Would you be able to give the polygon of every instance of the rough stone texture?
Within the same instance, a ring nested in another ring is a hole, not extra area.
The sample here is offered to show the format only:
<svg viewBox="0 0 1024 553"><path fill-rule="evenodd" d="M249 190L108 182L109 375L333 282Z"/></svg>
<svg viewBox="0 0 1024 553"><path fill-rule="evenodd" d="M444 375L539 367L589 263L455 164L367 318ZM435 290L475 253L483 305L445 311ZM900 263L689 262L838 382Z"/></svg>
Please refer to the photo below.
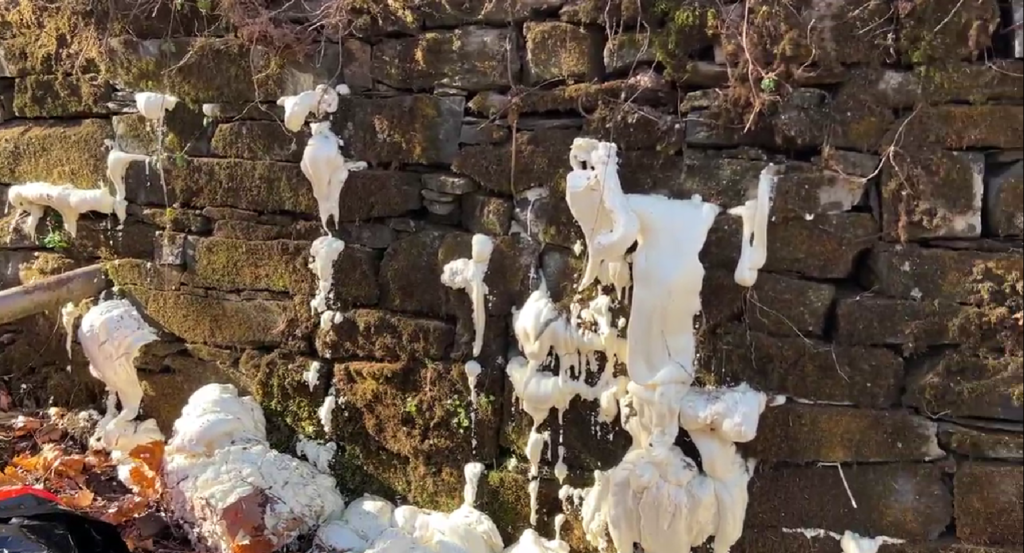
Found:
<svg viewBox="0 0 1024 553"><path fill-rule="evenodd" d="M976 60L983 49L991 44L991 37L999 22L998 6L996 0L979 0L960 3L956 0L939 0L932 2L921 0L912 0L901 13L899 31L899 46L903 59L918 66L938 61Z"/></svg>
<svg viewBox="0 0 1024 553"><path fill-rule="evenodd" d="M986 174L985 185L985 207L988 212L988 219L985 226L986 234L992 236L1019 236L1024 234L1024 162L1019 161L1007 167L997 169Z"/></svg>
<svg viewBox="0 0 1024 553"><path fill-rule="evenodd" d="M1017 147L1020 142L1019 136L1024 132L1024 107L1007 105L966 106L960 105L947 105L924 108L900 122L898 126L889 132L894 136L899 127L904 127L904 133L914 137L917 141L948 149L991 148L1009 149Z"/></svg>
<svg viewBox="0 0 1024 553"><path fill-rule="evenodd" d="M112 88L109 82L96 75L60 78L49 76L31 76L15 81L13 104L14 115L21 118L50 117L71 117L106 113L110 110L106 104L112 100Z"/></svg>
<svg viewBox="0 0 1024 553"><path fill-rule="evenodd" d="M816 462L867 462L928 460L944 456L936 439L937 425L924 418L901 411L878 411L841 407L798 405L794 404L768 409L760 420L757 437L745 448L745 453L762 461L803 463Z"/></svg>
<svg viewBox="0 0 1024 553"><path fill-rule="evenodd" d="M114 137L110 122L98 119L35 122L27 121L13 121L0 126L0 182L19 183L38 181L60 184L71 184L80 188L95 188L97 184L105 179L106 169L106 154L103 141Z"/></svg>
<svg viewBox="0 0 1024 553"><path fill-rule="evenodd" d="M324 328L322 324L316 339L317 352L325 358L341 358L352 357L385 360L442 359L453 341L454 329L449 325L433 320L403 316L383 311L360 309L345 313L343 321Z"/></svg>
<svg viewBox="0 0 1024 553"><path fill-rule="evenodd" d="M121 149L129 153L155 155L161 151L179 159L183 155L198 156L210 155L210 141L215 129L207 121L201 109L197 107L179 104L165 115L162 150L156 126L139 114L133 114L114 116L112 120L117 142Z"/></svg>
<svg viewBox="0 0 1024 553"><path fill-rule="evenodd" d="M955 499L955 514L957 522L957 536L970 543L1005 545L1021 545L1024 541L1014 521L1024 515L1024 482L1021 466L970 462L960 466L954 479Z"/></svg>
<svg viewBox="0 0 1024 553"><path fill-rule="evenodd" d="M211 153L219 157L259 160L267 160L299 162L309 136L307 132L293 133L289 131L280 123L265 121L245 121L218 125L211 142Z"/></svg>
<svg viewBox="0 0 1024 553"><path fill-rule="evenodd" d="M447 292L439 278L441 267L438 255L446 233L427 231L396 241L385 253L380 268L381 298L381 306L386 309L424 315L439 315L445 311ZM431 275L426 279L422 275Z"/></svg>
<svg viewBox="0 0 1024 553"><path fill-rule="evenodd" d="M898 402L903 379L903 362L900 357L884 348L847 347L799 338L777 338L736 327L732 327L708 338L709 355L702 368L703 377L719 385L746 382L760 389L806 400L835 403L849 403L869 407L888 407Z"/></svg>
<svg viewBox="0 0 1024 553"><path fill-rule="evenodd" d="M882 214L884 231L891 237L904 237L910 240L924 238L975 238L981 236L985 162L983 154L973 152L947 152L939 150L914 151L910 150L893 156L891 164L887 164L883 171L882 192Z"/></svg>
<svg viewBox="0 0 1024 553"><path fill-rule="evenodd" d="M980 285L992 278L996 284L1013 274L1022 275L1022 256L1013 254L1000 254L925 248L909 245L878 244L874 246L869 257L870 273L867 283L879 293L900 298L931 301L938 300L966 303L982 303Z"/></svg>
<svg viewBox="0 0 1024 553"><path fill-rule="evenodd" d="M342 138L355 159L373 164L384 163L447 164L452 162L458 151L458 141L460 133L464 99L455 97L444 98L424 95L416 95L384 99L367 99L351 97L343 97L333 118L334 131Z"/></svg>
<svg viewBox="0 0 1024 553"><path fill-rule="evenodd" d="M939 438L941 446L945 449L976 459L987 459L1018 460L1024 459L1024 437L1019 432L990 430L978 430L950 423L939 423Z"/></svg>
<svg viewBox="0 0 1024 553"><path fill-rule="evenodd" d="M909 370L907 389L904 402L934 416L939 415L993 418L1020 421L1024 420L1024 415L1021 408L1024 396L1024 373L1019 358L988 358L961 351L952 351L922 360Z"/></svg>
<svg viewBox="0 0 1024 553"><path fill-rule="evenodd" d="M504 198L488 196L481 194L469 194L462 197L462 214L464 226L472 232L477 233L496 235L507 235L511 224L513 209L512 202Z"/></svg>
<svg viewBox="0 0 1024 553"><path fill-rule="evenodd" d="M578 132L569 130L554 130L545 132L518 133L514 145L489 146L468 146L461 149L452 164L453 171L473 178L489 190L506 195L515 192L522 192L536 187L553 188L561 186L570 168L566 160L567 152Z"/></svg>
<svg viewBox="0 0 1024 553"><path fill-rule="evenodd" d="M858 507L852 505L837 468L830 466L810 468L779 468L758 473L749 484L751 501L748 507L745 533L751 533L763 528L834 528L853 531L866 536L883 535L911 540L931 540L939 536L951 520L953 514L952 495L944 483L941 467L933 464L891 464L887 465L853 465L843 467L843 473Z"/></svg>
<svg viewBox="0 0 1024 553"><path fill-rule="evenodd" d="M716 270L706 272L703 291L708 297L716 299L703 305L705 319L709 325L732 320L745 313L745 321L750 329L775 335L822 336L835 294L835 288L830 284L811 282L768 273L761 273L753 287L747 289L736 284L732 272Z"/></svg>
<svg viewBox="0 0 1024 553"><path fill-rule="evenodd" d="M540 84L547 81L560 80L572 81L577 80L590 80L600 77L603 72L603 55L600 34L578 26L562 23L540 23L528 22L524 29L526 41L526 64L527 78L530 84Z"/></svg>
<svg viewBox="0 0 1024 553"><path fill-rule="evenodd" d="M957 335L958 325L955 321L967 319L973 308L949 302L921 302L871 296L859 296L840 300L836 308L836 340L842 343L861 345L880 345L934 346L960 343L961 337Z"/></svg>
<svg viewBox="0 0 1024 553"><path fill-rule="evenodd" d="M518 75L520 66L517 36L509 30L480 27L466 27L453 31L428 32L416 37L384 40L373 48L372 75L381 82L394 88L422 90L443 86L469 90L480 90L517 84L508 80L510 75Z"/></svg>

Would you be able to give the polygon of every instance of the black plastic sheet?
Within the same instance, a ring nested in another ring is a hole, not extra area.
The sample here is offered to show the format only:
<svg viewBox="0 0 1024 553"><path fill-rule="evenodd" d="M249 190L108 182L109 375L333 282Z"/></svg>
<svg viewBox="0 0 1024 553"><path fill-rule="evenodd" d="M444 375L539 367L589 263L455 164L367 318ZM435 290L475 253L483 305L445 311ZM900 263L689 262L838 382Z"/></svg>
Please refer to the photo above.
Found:
<svg viewBox="0 0 1024 553"><path fill-rule="evenodd" d="M26 488L18 490L7 490L0 502L0 552L7 553L131 553L114 525L74 512L64 507L45 493Z"/></svg>

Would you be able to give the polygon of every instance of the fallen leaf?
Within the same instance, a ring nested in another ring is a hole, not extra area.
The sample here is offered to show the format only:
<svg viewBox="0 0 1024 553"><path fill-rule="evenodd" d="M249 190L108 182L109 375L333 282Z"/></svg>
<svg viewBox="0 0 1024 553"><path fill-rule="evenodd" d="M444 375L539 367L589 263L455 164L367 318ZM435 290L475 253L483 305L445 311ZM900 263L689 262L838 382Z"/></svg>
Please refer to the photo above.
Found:
<svg viewBox="0 0 1024 553"><path fill-rule="evenodd" d="M41 428L43 425L42 421L38 419L21 415L16 419L12 425L16 437L23 436L33 432Z"/></svg>
<svg viewBox="0 0 1024 553"><path fill-rule="evenodd" d="M95 495L89 490L84 488L77 491L74 495L62 498L63 503L68 507L74 509L84 509L92 505Z"/></svg>
<svg viewBox="0 0 1024 553"><path fill-rule="evenodd" d="M237 500L222 511L221 516L226 532L233 541L240 536L255 537L262 535L264 527L264 509L266 498L262 490L256 489Z"/></svg>
<svg viewBox="0 0 1024 553"><path fill-rule="evenodd" d="M143 462L151 471L158 472L162 465L165 448L164 442L160 441L155 441L137 446L130 451L129 457Z"/></svg>
<svg viewBox="0 0 1024 553"><path fill-rule="evenodd" d="M0 389L0 410L5 412L9 411L12 401L11 397L6 389Z"/></svg>
<svg viewBox="0 0 1024 553"><path fill-rule="evenodd" d="M123 497L112 506L108 510L101 518L107 522L116 525L122 524L126 521L137 517L146 512L149 506L149 501L141 497L132 495Z"/></svg>
<svg viewBox="0 0 1024 553"><path fill-rule="evenodd" d="M231 553L273 553L275 547L273 543L269 538L263 537L249 539L244 543L236 543L232 545Z"/></svg>

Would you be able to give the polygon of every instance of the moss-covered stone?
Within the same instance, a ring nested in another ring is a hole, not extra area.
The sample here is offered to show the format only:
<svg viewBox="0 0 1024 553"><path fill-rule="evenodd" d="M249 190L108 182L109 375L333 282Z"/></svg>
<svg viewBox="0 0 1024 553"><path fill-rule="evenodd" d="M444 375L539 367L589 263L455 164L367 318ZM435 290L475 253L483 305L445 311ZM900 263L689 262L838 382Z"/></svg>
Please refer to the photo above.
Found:
<svg viewBox="0 0 1024 553"><path fill-rule="evenodd" d="M989 60L985 63L946 63L919 67L914 70L914 75L920 86L920 91L918 95L932 103L969 102L973 104L979 104L991 101L1013 100L1024 96L1024 83L1017 75L1024 73L1024 62L1017 60Z"/></svg>
<svg viewBox="0 0 1024 553"><path fill-rule="evenodd" d="M1024 469L1019 465L991 463L969 462L959 466L954 478L955 500L955 512L957 523L957 537L970 543L1017 545L1024 543L1024 539L1017 530L1016 519L1024 515L1024 501L1021 496L1024 491Z"/></svg>
<svg viewBox="0 0 1024 553"><path fill-rule="evenodd" d="M322 405L329 386L329 365L325 366L320 381L311 389L303 374L315 360L280 351L270 353L254 350L247 350L238 362L238 369L234 376L246 390L250 392L263 408L268 424L268 438L272 445L281 450L289 450L298 435L321 439L326 437L318 413L318 408Z"/></svg>
<svg viewBox="0 0 1024 553"><path fill-rule="evenodd" d="M887 141L895 140L895 134L902 126L904 135L914 137L915 142L948 149L959 150L973 148L1015 149L1020 147L1021 141L1020 137L1024 131L1024 106L1000 105L969 106L964 105L926 106L900 122L898 126L890 130Z"/></svg>
<svg viewBox="0 0 1024 553"><path fill-rule="evenodd" d="M174 158L173 163L177 163L181 155L202 156L211 154L210 140L215 128L208 123L201 109L197 106L178 104L166 114L164 121L163 144L159 141L160 135L155 124L139 114L118 115L112 118L113 125L119 147L129 153L152 155L165 154Z"/></svg>
<svg viewBox="0 0 1024 553"><path fill-rule="evenodd" d="M438 231L424 231L397 241L388 248L382 260L380 272L381 299L380 304L385 309L417 314L439 316L447 311L446 303L447 293L439 278L442 267L439 262L439 252L446 233Z"/></svg>
<svg viewBox="0 0 1024 553"><path fill-rule="evenodd" d="M367 358L387 361L409 359L443 359L451 346L454 333L453 326L440 321L406 316L379 310L357 309L345 313L342 321L326 327L321 327L316 338L317 353L326 358Z"/></svg>
<svg viewBox="0 0 1024 553"><path fill-rule="evenodd" d="M893 297L918 300L939 300L963 303L985 303L980 294L980 288L986 286L1000 286L1009 276L1024 274L1024 263L1020 255L924 248L912 245L895 245L882 243L874 245L869 258L870 274L866 275L865 284L875 289L878 293ZM972 276L977 268L991 268L990 274Z"/></svg>
<svg viewBox="0 0 1024 553"><path fill-rule="evenodd" d="M955 303L940 301L919 302L872 296L858 296L839 300L836 309L836 324L835 339L843 344L889 346L900 345L910 349L959 343L961 338L951 321L964 319L973 308Z"/></svg>
<svg viewBox="0 0 1024 553"><path fill-rule="evenodd" d="M757 437L744 448L744 454L760 461L801 463L818 462L842 462L918 461L935 459L944 455L937 442L937 425L926 419L904 411L859 409L855 408L791 404L769 409L762 414L758 427Z"/></svg>
<svg viewBox="0 0 1024 553"><path fill-rule="evenodd" d="M194 253L188 261L187 281L189 285L226 290L266 290L304 295L312 295L315 291L314 275L307 266L309 255L309 243L280 240L261 242L210 238L194 240Z"/></svg>
<svg viewBox="0 0 1024 553"><path fill-rule="evenodd" d="M11 183L39 181L57 184L71 184L80 188L93 188L106 177L106 153L103 140L114 138L110 122L99 119L88 119L76 121L14 121L0 127L0 181Z"/></svg>
<svg viewBox="0 0 1024 553"><path fill-rule="evenodd" d="M192 293L158 291L129 287L127 291L144 306L146 314L157 324L169 332L188 342L217 346L278 346L295 336L311 331L313 322L308 310L308 298L297 298L293 301L255 300L235 301L202 296Z"/></svg>
<svg viewBox="0 0 1024 553"><path fill-rule="evenodd" d="M493 235L505 235L509 233L513 211L512 203L509 199L477 194L465 194L461 198L462 225L471 232Z"/></svg>
<svg viewBox="0 0 1024 553"><path fill-rule="evenodd" d="M344 140L354 159L374 164L408 163L430 165L451 163L458 151L458 142L461 131L464 99L460 97L439 97L423 95L414 95L390 98L374 99L341 97L339 107L332 120L334 132Z"/></svg>
<svg viewBox="0 0 1024 553"><path fill-rule="evenodd" d="M29 257L17 266L15 272L21 285L28 284L52 276L61 274L83 266L83 261L75 260L58 253L42 252L14 252L0 252L6 255L24 253Z"/></svg>
<svg viewBox="0 0 1024 553"><path fill-rule="evenodd" d="M749 329L774 335L791 336L823 336L825 327L836 291L832 284L808 281L767 273L760 273L754 287L744 288L735 283L733 271L709 270L705 275L702 294L715 300L704 303L703 310L704 323L710 325L730 321L742 313L744 322Z"/></svg>
<svg viewBox="0 0 1024 553"><path fill-rule="evenodd" d="M985 162L983 154L973 152L949 152L930 148L914 149L907 148L893 154L884 168L881 195L883 230L890 239L914 240L924 238L958 237L965 238L980 237L982 230L982 216Z"/></svg>
<svg viewBox="0 0 1024 553"><path fill-rule="evenodd" d="M604 71L601 35L583 27L554 22L528 22L524 28L526 43L526 63L527 81L531 84L539 84L555 80L575 81L596 79L601 77Z"/></svg>
<svg viewBox="0 0 1024 553"><path fill-rule="evenodd" d="M661 113L655 110L642 107L605 104L594 113L589 116L584 123L583 134L589 137L614 141L621 150L655 150L668 154L677 152L684 146L684 123L678 116Z"/></svg>
<svg viewBox="0 0 1024 553"><path fill-rule="evenodd" d="M658 59L654 46L654 38L648 30L640 32L623 32L609 37L604 47L603 58L605 68L608 73L628 73L638 66L653 64Z"/></svg>
<svg viewBox="0 0 1024 553"><path fill-rule="evenodd" d="M785 244L785 247L773 249L764 267L765 271L782 272L791 272L815 278L842 278L852 275L857 258L872 245L879 232L878 223L870 213L839 213L819 215L812 218L782 219L769 222L768 228L769 244ZM741 237L740 222L735 218L721 219L711 228L700 258L706 265L721 268L733 269L739 257Z"/></svg>
<svg viewBox="0 0 1024 553"><path fill-rule="evenodd" d="M309 137L309 132L291 133L278 122L266 121L242 121L218 125L211 142L211 153L220 157L259 160L291 161L296 162L301 160L304 147Z"/></svg>
<svg viewBox="0 0 1024 553"><path fill-rule="evenodd" d="M113 90L109 82L96 75L85 75L71 77L29 76L16 80L13 104L14 112L18 117L30 118L51 117L69 117L108 113L109 109L106 104L111 101Z"/></svg>
<svg viewBox="0 0 1024 553"><path fill-rule="evenodd" d="M963 3L958 0L912 0L901 6L898 33L900 54L904 63L919 65L957 60L975 60L992 42L992 37L1000 22L999 6L995 0L971 0Z"/></svg>
<svg viewBox="0 0 1024 553"><path fill-rule="evenodd" d="M109 78L123 88L138 90L165 91L193 103L214 102L244 102L256 100L275 100L280 96L300 93L332 79L340 73L340 51L327 48L326 55L316 61L291 62L280 58L260 47L252 47L240 38L183 38L140 40L132 37L117 37L108 41L106 67ZM212 80L209 75L218 75Z"/></svg>
<svg viewBox="0 0 1024 553"><path fill-rule="evenodd" d="M904 402L934 416L940 413L951 416L996 418L1019 421L1024 420L1022 389L1024 385L1024 368L1019 357L1004 357L984 356L961 350L954 350L921 360L911 368Z"/></svg>
<svg viewBox="0 0 1024 553"><path fill-rule="evenodd" d="M628 28L640 26L657 24L664 16L664 9L656 9L660 6L677 4L679 0L563 0L558 4L563 4L559 13L560 19L571 23L593 25L618 25Z"/></svg>
<svg viewBox="0 0 1024 553"><path fill-rule="evenodd" d="M749 484L750 503L747 510L744 533L755 533L764 528L839 528L867 536L901 536L905 539L926 541L937 538L951 521L953 512L951 494L943 481L943 469L935 464L846 465L842 470L850 491L845 488L836 467L783 468L760 472ZM857 507L852 505L849 495L854 496Z"/></svg>
<svg viewBox="0 0 1024 553"><path fill-rule="evenodd" d="M105 263L104 268L106 273L111 282L120 287L139 287L147 289L170 291L177 290L182 286L183 272L180 268L156 264L138 259L118 259Z"/></svg>
<svg viewBox="0 0 1024 553"><path fill-rule="evenodd" d="M702 378L720 385L726 385L747 382L760 389L803 399L835 403L844 403L881 408L888 407L898 402L904 374L903 362L899 356L884 348L855 347L836 345L800 337L773 337L760 333L748 331L740 325L731 325L707 337L705 358L702 362Z"/></svg>
<svg viewBox="0 0 1024 553"><path fill-rule="evenodd" d="M521 306L532 291L531 283L535 277L536 266L540 251L537 243L520 236L502 236L493 238L493 250L485 277L485 282L488 288L486 311L490 315L503 315L511 312L513 307ZM465 233L450 233L445 236L438 253L439 262L442 267L451 261L471 258L471 248L472 235ZM464 303L469 306L469 298L465 290L447 290L450 304Z"/></svg>
<svg viewBox="0 0 1024 553"><path fill-rule="evenodd" d="M880 153L888 144L883 143L895 122L895 116L884 98L879 98L877 92L855 81L846 83L835 93L831 106L831 132L829 138L830 144L836 148L866 152Z"/></svg>
<svg viewBox="0 0 1024 553"><path fill-rule="evenodd" d="M1018 460L1024 458L1024 435L1010 431L992 430L977 430L951 423L939 423L939 438L941 446L946 450L964 455L974 459L995 459Z"/></svg>
<svg viewBox="0 0 1024 553"><path fill-rule="evenodd" d="M677 92L670 90L664 82L654 80L650 73L640 77L603 83L583 83L559 87L551 89L533 88L516 91L514 95L508 95L490 92L478 93L468 104L469 110L477 114L490 117L503 115L543 113L578 113L579 110L592 111L609 102L614 103L628 100L632 103L640 105L663 105L673 102L677 96Z"/></svg>
<svg viewBox="0 0 1024 553"><path fill-rule="evenodd" d="M459 152L452 165L454 171L472 177L489 190L507 195L522 192L532 188L539 187L557 190L564 186L564 178L570 169L565 157L574 139L579 135L577 130L550 130L518 133L514 142L514 152L512 145L488 145L463 147Z"/></svg>
<svg viewBox="0 0 1024 553"><path fill-rule="evenodd" d="M452 31L435 31L424 33L415 37L384 40L373 47L372 75L378 80L389 86L402 89L425 90L441 86L472 90L507 87L518 83L509 81L510 76L518 76L520 69L518 36L510 30L481 27L465 27Z"/></svg>

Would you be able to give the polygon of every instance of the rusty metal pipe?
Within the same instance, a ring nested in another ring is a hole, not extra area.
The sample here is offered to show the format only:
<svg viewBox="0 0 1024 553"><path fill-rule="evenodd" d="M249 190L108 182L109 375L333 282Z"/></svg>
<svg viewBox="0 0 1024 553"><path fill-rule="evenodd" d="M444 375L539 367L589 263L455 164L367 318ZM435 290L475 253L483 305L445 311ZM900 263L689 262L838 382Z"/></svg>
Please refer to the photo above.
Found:
<svg viewBox="0 0 1024 553"><path fill-rule="evenodd" d="M9 323L31 315L43 312L53 308L58 308L68 302L77 302L97 295L110 285L102 265L96 264L71 271L7 290L0 291L0 325Z"/></svg>

